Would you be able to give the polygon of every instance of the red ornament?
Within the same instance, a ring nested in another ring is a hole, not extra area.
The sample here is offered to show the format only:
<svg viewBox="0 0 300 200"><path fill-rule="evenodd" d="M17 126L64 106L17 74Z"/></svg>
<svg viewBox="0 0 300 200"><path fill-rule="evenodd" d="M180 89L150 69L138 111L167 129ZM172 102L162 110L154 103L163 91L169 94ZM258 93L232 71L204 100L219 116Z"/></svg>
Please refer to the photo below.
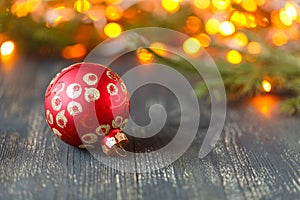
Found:
<svg viewBox="0 0 300 200"><path fill-rule="evenodd" d="M124 83L117 74L108 68L101 65L90 63L77 63L66 68L56 75L50 83L46 91L45 97L44 108L47 122L56 136L68 144L81 148L95 148L101 145L103 150L107 154L113 153L112 149L116 150L116 147L122 147L128 143L128 139L122 131L128 121L129 111L129 97L127 89Z"/></svg>

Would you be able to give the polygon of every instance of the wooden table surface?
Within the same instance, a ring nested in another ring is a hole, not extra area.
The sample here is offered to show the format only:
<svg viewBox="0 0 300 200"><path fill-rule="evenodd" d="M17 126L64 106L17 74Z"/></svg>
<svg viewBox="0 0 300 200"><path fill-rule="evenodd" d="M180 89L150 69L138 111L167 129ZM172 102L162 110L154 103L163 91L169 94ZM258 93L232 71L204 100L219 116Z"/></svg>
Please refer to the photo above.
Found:
<svg viewBox="0 0 300 200"><path fill-rule="evenodd" d="M48 127L44 119L43 106L44 91L52 76L69 63L59 60L37 60L29 58L22 58L9 70L1 63L0 87L0 199L148 199L273 199L300 199L300 117L286 117L278 114L278 108L276 103L280 100L274 96L267 96L252 99L230 105L228 109L226 123L222 134L215 148L203 159L198 158L198 152L203 140L208 121L207 106L202 105L202 120L198 135L186 153L168 167L147 173L126 173L115 170L101 163L88 152L67 145L55 137ZM165 139L157 139L144 144L143 140L135 142L138 147L157 145ZM167 124L165 130L167 134L172 131L173 126ZM163 95L154 95L162 102L167 102ZM172 111L177 107L166 103Z"/></svg>

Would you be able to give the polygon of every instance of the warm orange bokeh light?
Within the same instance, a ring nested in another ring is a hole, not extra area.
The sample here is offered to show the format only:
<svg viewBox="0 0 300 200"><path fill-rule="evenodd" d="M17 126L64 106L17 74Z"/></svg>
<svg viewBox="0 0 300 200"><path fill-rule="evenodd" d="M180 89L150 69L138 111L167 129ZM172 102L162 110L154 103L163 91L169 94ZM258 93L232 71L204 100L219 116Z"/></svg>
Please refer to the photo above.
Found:
<svg viewBox="0 0 300 200"><path fill-rule="evenodd" d="M197 8L204 9L208 8L210 5L210 0L194 0L194 4Z"/></svg>
<svg viewBox="0 0 300 200"><path fill-rule="evenodd" d="M241 63L242 60L242 56L240 52L235 50L230 50L227 54L227 59L229 63L233 64L237 64Z"/></svg>
<svg viewBox="0 0 300 200"><path fill-rule="evenodd" d="M198 37L196 37L199 41L202 47L208 47L210 45L211 39L207 34L202 33L198 35L196 36Z"/></svg>
<svg viewBox="0 0 300 200"><path fill-rule="evenodd" d="M187 39L186 39L183 44L183 49L187 54L192 55L198 53L200 51L201 47L200 41L197 38L191 37Z"/></svg>
<svg viewBox="0 0 300 200"><path fill-rule="evenodd" d="M280 98L269 94L268 95L258 96L252 98L251 103L258 111L266 117L271 117L272 111L276 111L275 110L277 104L280 100Z"/></svg>
<svg viewBox="0 0 300 200"><path fill-rule="evenodd" d="M262 87L265 92L268 93L271 91L272 87L271 83L269 81L265 80L263 80L262 83Z"/></svg>
<svg viewBox="0 0 300 200"><path fill-rule="evenodd" d="M212 18L208 20L205 25L205 29L208 34L213 34L211 35L218 33L219 29L220 22L216 19L214 18Z"/></svg>
<svg viewBox="0 0 300 200"><path fill-rule="evenodd" d="M109 37L111 38L115 38L119 36L120 35L122 31L122 27L118 24L113 22L111 23L107 23L109 24L105 25L104 29L104 33Z"/></svg>
<svg viewBox="0 0 300 200"><path fill-rule="evenodd" d="M219 26L219 31L221 35L226 36L232 35L235 31L235 26L231 23L233 22L227 21L222 22Z"/></svg>
<svg viewBox="0 0 300 200"><path fill-rule="evenodd" d="M146 49L145 48L141 48L137 50L137 55L138 61L142 64L148 64L153 62L154 58L154 54L150 52Z"/></svg>
<svg viewBox="0 0 300 200"><path fill-rule="evenodd" d="M241 3L242 7L246 10L250 12L253 12L257 10L257 5L255 0L243 0Z"/></svg>
<svg viewBox="0 0 300 200"><path fill-rule="evenodd" d="M248 42L248 37L243 32L239 32L233 35L233 42L235 46L242 47L246 46Z"/></svg>
<svg viewBox="0 0 300 200"><path fill-rule="evenodd" d="M158 42L154 42L156 43L152 43L150 46L150 49L156 53L157 55L161 56L165 56L167 54L167 50L166 50L167 48L165 44Z"/></svg>
<svg viewBox="0 0 300 200"><path fill-rule="evenodd" d="M86 47L82 44L76 44L74 45L68 46L63 49L62 54L63 58L68 59L74 59L83 57L86 53Z"/></svg>
<svg viewBox="0 0 300 200"><path fill-rule="evenodd" d="M180 1L178 0L162 0L162 5L165 10L170 13L174 13L178 11L180 7Z"/></svg>
<svg viewBox="0 0 300 200"><path fill-rule="evenodd" d="M212 0L212 4L216 9L221 10L225 10L230 8L231 7L231 3L230 0Z"/></svg>
<svg viewBox="0 0 300 200"><path fill-rule="evenodd" d="M108 6L105 10L105 15L107 19L115 21L116 20L120 19L122 16L122 10L119 8L112 6Z"/></svg>
<svg viewBox="0 0 300 200"><path fill-rule="evenodd" d="M91 6L90 2L87 0L77 0L74 4L74 8L77 12L82 13L83 13L89 10Z"/></svg>
<svg viewBox="0 0 300 200"><path fill-rule="evenodd" d="M251 54L252 54L256 55L261 53L262 52L262 48L260 44L257 42L254 41L250 42L247 46L247 51Z"/></svg>
<svg viewBox="0 0 300 200"><path fill-rule="evenodd" d="M0 48L1 55L3 56L7 56L11 55L14 51L15 47L15 45L13 41L6 41L4 42L3 42Z"/></svg>
<svg viewBox="0 0 300 200"><path fill-rule="evenodd" d="M190 16L186 21L185 26L185 30L188 34L192 34L197 32L197 30L198 32L200 28L202 23L200 19L198 17L194 16Z"/></svg>
<svg viewBox="0 0 300 200"><path fill-rule="evenodd" d="M285 32L281 30L276 31L272 36L272 40L273 42L276 46L281 46L287 43L288 42L288 38Z"/></svg>

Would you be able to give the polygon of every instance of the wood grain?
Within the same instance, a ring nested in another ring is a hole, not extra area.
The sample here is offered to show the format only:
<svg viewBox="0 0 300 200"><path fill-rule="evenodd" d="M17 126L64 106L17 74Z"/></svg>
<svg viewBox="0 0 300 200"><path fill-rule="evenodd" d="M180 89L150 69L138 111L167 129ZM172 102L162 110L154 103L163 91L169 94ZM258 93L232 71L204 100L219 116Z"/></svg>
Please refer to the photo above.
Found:
<svg viewBox="0 0 300 200"><path fill-rule="evenodd" d="M53 61L21 59L10 72L1 72L0 79L0 199L231 199L300 199L300 118L282 116L277 113L277 107L269 107L272 111L270 116L263 115L251 101L247 101L229 106L227 120L222 135L216 146L210 154L203 159L198 159L198 153L205 134L209 110L202 104L205 123L199 129L199 133L187 152L171 165L162 169L146 173L125 173L117 171L102 164L87 151L80 150L69 146L59 140L53 135L45 122L43 112L43 97L45 89L51 77L68 63L64 61ZM133 141L135 150L142 150L143 146L150 148L164 144L167 137L161 137L161 140L149 141L138 140ZM176 125L169 122L163 131L167 135L172 132ZM154 157L146 157L151 162L164 162L164 158ZM171 104L166 104L173 111L177 107ZM136 166L143 165L137 162ZM162 99L158 101L169 101Z"/></svg>

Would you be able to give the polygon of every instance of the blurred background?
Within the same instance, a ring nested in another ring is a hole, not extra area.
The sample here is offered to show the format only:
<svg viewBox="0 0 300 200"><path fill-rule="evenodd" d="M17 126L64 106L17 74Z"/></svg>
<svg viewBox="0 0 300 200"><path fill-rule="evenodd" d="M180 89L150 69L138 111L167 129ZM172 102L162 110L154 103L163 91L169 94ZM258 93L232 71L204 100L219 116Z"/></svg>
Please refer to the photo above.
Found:
<svg viewBox="0 0 300 200"><path fill-rule="evenodd" d="M291 115L300 114L300 47L299 43L300 35L299 1L267 0L127 0L68 0L64 1L52 0L17 0L13 1L3 0L0 3L0 36L1 72L5 74L13 70L15 62L21 57L27 56L31 59L61 59L73 62L82 61L89 52L102 41L108 38L117 38L123 31L143 27L162 27L172 29L183 33L189 36L183 43L177 44L177 48L181 48L189 57L201 57L205 51L211 55L216 63L223 78L228 98L232 100L262 95L267 93L284 94L287 98L281 103L281 110L285 113ZM165 62L172 62L173 66L189 74L189 66L174 55L169 53L166 44L156 42L149 44L149 48L141 48L134 52L134 59L141 64L147 64L161 60ZM200 97L208 94L204 82L198 81L195 85L196 92ZM274 101L264 98L254 102L270 104Z"/></svg>

